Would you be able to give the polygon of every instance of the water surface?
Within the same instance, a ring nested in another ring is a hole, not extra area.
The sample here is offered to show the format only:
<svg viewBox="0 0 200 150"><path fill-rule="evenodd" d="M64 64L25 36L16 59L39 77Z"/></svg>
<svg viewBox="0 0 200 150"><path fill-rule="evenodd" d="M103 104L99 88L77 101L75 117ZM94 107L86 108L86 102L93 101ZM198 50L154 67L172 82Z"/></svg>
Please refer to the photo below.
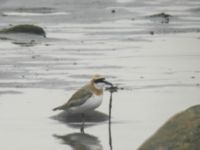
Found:
<svg viewBox="0 0 200 150"><path fill-rule="evenodd" d="M200 70L200 54L199 50L200 44L200 38L199 1L192 0L174 1L167 0L145 1L123 0L117 1L111 0L107 1L87 0L81 2L77 0L72 1L68 0L50 1L27 1L19 0L11 1L0 1L0 28L6 27L10 24L34 23L43 27L47 33L47 39L35 36L23 34L11 35L1 38L0 43L0 137L1 141L0 148L6 150L18 149L25 150L46 149L51 150L78 149L117 150L125 149L129 150L136 149L166 121L171 116L195 104L199 104ZM89 80L90 76L97 73L105 75L112 82L125 89L113 94L112 123L110 127L106 118L108 114L109 93L105 92L103 104L98 108L98 112L92 115L98 119L91 119L86 123L85 134L80 134L80 123L67 119L62 120L65 115L53 112L52 108L66 102L73 92ZM161 17L150 17L151 15L163 12L171 15L168 22ZM112 136L112 148L109 143Z"/></svg>

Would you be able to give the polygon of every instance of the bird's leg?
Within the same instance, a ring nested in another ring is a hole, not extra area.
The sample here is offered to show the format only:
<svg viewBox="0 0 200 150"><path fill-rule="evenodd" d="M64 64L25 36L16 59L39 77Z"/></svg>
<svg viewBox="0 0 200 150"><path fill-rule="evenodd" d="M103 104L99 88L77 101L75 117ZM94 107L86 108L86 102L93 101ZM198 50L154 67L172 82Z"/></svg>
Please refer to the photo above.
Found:
<svg viewBox="0 0 200 150"><path fill-rule="evenodd" d="M81 133L84 133L85 120L85 114L83 112L81 115L82 120Z"/></svg>

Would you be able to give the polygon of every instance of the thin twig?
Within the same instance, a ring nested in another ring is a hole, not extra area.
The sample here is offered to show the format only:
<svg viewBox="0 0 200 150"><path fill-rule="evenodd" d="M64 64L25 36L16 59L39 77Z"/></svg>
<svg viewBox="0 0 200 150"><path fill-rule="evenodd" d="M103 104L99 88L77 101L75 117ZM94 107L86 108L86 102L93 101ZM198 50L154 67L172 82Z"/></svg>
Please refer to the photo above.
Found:
<svg viewBox="0 0 200 150"><path fill-rule="evenodd" d="M111 112L112 108L112 91L110 91L110 95L109 108L109 121L111 121L111 116L112 110Z"/></svg>
<svg viewBox="0 0 200 150"><path fill-rule="evenodd" d="M115 91L116 93L118 88L113 86L114 87L109 87L111 88L107 89L110 93L109 108L109 126L108 124L109 129L108 127L109 133L109 142L110 150L112 150L113 149L112 140L111 126L111 122L112 110L112 97L113 99L112 95Z"/></svg>
<svg viewBox="0 0 200 150"><path fill-rule="evenodd" d="M114 92L110 91L110 95L109 108L109 142L110 150L114 149L113 148L112 143L112 138L111 125L111 116L112 102L112 93Z"/></svg>

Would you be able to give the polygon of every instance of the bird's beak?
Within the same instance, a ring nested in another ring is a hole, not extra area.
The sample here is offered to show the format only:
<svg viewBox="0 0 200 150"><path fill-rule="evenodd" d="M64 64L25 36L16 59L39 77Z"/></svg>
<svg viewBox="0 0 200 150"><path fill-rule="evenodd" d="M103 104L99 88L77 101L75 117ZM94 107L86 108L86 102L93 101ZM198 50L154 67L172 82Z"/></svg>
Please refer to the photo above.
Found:
<svg viewBox="0 0 200 150"><path fill-rule="evenodd" d="M103 82L111 87L113 86L113 84L105 80Z"/></svg>

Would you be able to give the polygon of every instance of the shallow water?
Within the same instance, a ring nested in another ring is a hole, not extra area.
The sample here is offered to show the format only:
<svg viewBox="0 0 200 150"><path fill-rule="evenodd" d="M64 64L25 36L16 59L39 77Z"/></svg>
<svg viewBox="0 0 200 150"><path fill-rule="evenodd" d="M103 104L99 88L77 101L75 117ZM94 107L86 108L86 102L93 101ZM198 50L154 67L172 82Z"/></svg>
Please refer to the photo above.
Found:
<svg viewBox="0 0 200 150"><path fill-rule="evenodd" d="M65 102L65 101L73 91L54 90L32 89L26 89L23 94L7 95L2 95L0 104L0 119L1 117L0 129L1 133L0 137L4 142L1 143L0 147L6 149L36 149L70 149L70 144L75 147L73 140L75 140L77 145L82 143L87 145L88 142L90 148L87 149L92 149L93 146L102 147L98 149L110 149L109 142L109 137L108 122L100 119L103 117L95 114L96 120L92 120L86 123L85 131L86 135L80 134L79 125L71 120L65 121L59 121L59 119L54 116L60 116L60 113L52 112L52 108L60 104ZM193 87L181 88L173 87L175 88L166 88L158 90L153 89L130 91L125 91L114 94L113 103L111 131L112 143L113 149L119 150L122 149L135 149L161 125L168 118L174 114L192 105L199 103L199 89ZM108 104L109 94L107 93L104 98L104 104L97 110L108 115ZM83 142L83 140L79 140L79 138L87 140L87 142ZM88 133L91 137L91 139L87 139ZM78 136L75 138L68 136ZM93 143L92 146L89 144Z"/></svg>
<svg viewBox="0 0 200 150"><path fill-rule="evenodd" d="M112 137L112 150L118 150L125 149L129 150L136 149L164 123L171 116L195 104L199 104L200 72L200 54L199 50L200 44L200 38L199 1L172 1L168 0L162 1L158 0L154 1L109 1L87 0L82 2L66 0L52 1L29 1L17 0L13 1L0 1L0 28L6 27L10 23L14 24L25 23L33 23L43 26L47 33L47 39L27 34L8 35L0 40L0 137L1 141L0 148L6 150L19 149L23 150L28 149L79 149L111 149L108 136ZM104 102L93 115L94 120L89 117L85 130L85 134L80 134L80 124L69 119L63 114L52 112L52 108L66 102L74 91L88 81L89 77L96 73L106 75L108 80L125 89L113 94L113 103L111 131L109 135L109 126L107 121L109 93L105 92ZM169 13L171 16L168 23L160 17L153 18L148 16L162 12ZM113 8L116 12L112 13Z"/></svg>

